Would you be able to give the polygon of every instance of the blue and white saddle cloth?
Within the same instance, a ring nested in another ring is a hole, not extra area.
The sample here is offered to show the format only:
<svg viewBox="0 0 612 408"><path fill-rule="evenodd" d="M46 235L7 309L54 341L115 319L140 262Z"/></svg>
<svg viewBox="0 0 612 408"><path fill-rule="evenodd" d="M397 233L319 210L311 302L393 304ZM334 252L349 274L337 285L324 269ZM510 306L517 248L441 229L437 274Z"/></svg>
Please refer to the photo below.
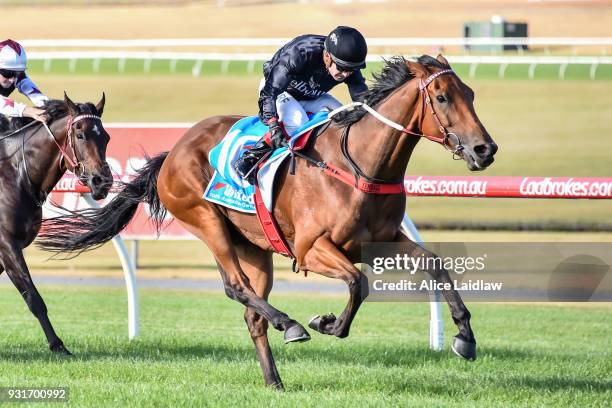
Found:
<svg viewBox="0 0 612 408"><path fill-rule="evenodd" d="M202 197L209 201L241 212L256 213L254 199L255 187L251 185L238 174L233 167L233 163L248 149L252 148L263 136L268 130L268 126L262 123L257 115L241 119L232 126L221 142L209 152L209 161L215 170L214 174ZM274 175L280 166L290 153L286 146L275 150L259 170L257 176L264 203L268 210L272 211L273 189ZM330 120L327 111L321 111L311 116L310 120L292 134L288 143L291 147L301 135L318 126Z"/></svg>

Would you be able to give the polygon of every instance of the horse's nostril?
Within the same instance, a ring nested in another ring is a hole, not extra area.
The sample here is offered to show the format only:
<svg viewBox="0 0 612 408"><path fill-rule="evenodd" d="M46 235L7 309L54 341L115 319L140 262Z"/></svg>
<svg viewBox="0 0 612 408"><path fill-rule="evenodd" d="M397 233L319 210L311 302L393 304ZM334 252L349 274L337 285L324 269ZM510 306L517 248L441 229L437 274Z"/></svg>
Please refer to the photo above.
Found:
<svg viewBox="0 0 612 408"><path fill-rule="evenodd" d="M486 158L491 156L494 155L497 150L497 145L493 143L488 143L486 144L478 145L474 147L474 152L481 158Z"/></svg>
<svg viewBox="0 0 612 408"><path fill-rule="evenodd" d="M498 149L498 147L496 143L491 143L491 150L490 154L492 155L496 154L496 153Z"/></svg>
<svg viewBox="0 0 612 408"><path fill-rule="evenodd" d="M99 176L93 176L91 180L92 184L97 187L98 186L102 183L102 178Z"/></svg>
<svg viewBox="0 0 612 408"><path fill-rule="evenodd" d="M485 155L488 150L488 148L486 144L484 145L478 145L474 147L474 151L478 156L482 156Z"/></svg>

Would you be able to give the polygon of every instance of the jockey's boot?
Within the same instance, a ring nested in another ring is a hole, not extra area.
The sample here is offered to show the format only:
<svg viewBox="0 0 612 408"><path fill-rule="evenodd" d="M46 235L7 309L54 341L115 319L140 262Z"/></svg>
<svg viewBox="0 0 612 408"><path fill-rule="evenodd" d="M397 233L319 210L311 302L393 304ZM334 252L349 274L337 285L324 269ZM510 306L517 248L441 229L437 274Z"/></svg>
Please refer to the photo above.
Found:
<svg viewBox="0 0 612 408"><path fill-rule="evenodd" d="M266 143L264 138L261 138L253 148L246 150L240 158L234 162L234 168L238 174L250 184L255 184L256 170L257 165L274 149Z"/></svg>

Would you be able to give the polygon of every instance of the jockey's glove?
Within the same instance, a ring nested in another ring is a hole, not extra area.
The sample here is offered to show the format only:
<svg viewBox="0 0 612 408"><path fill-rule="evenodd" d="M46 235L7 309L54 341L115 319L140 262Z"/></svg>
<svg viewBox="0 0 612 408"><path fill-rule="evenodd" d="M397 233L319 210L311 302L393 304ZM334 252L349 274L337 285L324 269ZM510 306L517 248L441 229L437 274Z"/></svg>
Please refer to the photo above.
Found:
<svg viewBox="0 0 612 408"><path fill-rule="evenodd" d="M274 149L276 149L282 146L282 142L284 141L284 137L283 132L278 122L279 121L270 121L269 124L270 139L271 145Z"/></svg>

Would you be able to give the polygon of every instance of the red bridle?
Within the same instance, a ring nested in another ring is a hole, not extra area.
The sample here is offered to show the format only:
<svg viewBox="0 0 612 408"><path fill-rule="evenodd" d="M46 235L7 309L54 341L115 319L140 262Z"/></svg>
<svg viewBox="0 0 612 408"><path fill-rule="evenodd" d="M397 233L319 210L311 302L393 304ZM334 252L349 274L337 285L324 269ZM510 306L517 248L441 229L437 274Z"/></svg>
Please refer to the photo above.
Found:
<svg viewBox="0 0 612 408"><path fill-rule="evenodd" d="M395 129L403 133L425 138L429 140L440 144L453 154L453 157L464 149L457 135L448 131L446 127L442 124L434 108L428 89L429 84L439 77L446 74L456 74L452 69L444 69L429 76L425 80L421 79L419 85L419 89L422 101L422 111L419 126L422 129L428 105L442 135L441 137L420 133L414 132L399 124L388 119L366 104L361 102L354 102L348 105L343 106L329 113L329 118L342 111L355 107L360 107L368 112L378 120ZM450 147L450 143L452 138L456 139L455 148Z"/></svg>
<svg viewBox="0 0 612 408"><path fill-rule="evenodd" d="M452 69L444 69L429 76L425 80L421 79L419 85L419 90L422 97L422 110L419 128L421 130L428 105L443 137L439 137L411 131L405 127L388 119L366 104L361 102L355 102L337 109L329 113L330 118L340 111L357 106L361 107L380 121L393 128L403 133L425 138L442 145L453 154L453 158L462 158L457 154L464 149L457 135L447 130L440 120L435 111L428 89L429 84L442 75L449 74L455 74ZM403 180L386 182L363 175L349 156L344 155L351 164L353 173L348 172L334 165L312 159L300 153L292 152L298 156L303 157L319 167L327 174L366 193L375 194L400 194L404 192ZM451 135L456 139L455 148L450 147Z"/></svg>
<svg viewBox="0 0 612 408"><path fill-rule="evenodd" d="M461 144L460 140L456 134L448 131L439 118L434 108L429 92L428 87L434 80L443 75L448 74L456 74L452 69L444 69L431 75L424 80L420 79L419 89L422 99L422 113L419 128L422 129L423 122L426 114L427 106L429 106L433 117L437 124L440 131L443 135L442 137L438 137L430 135L413 132L405 128L401 130L404 133L419 136L443 145L448 151L452 152L454 157L464 148ZM451 135L456 139L455 148L450 147Z"/></svg>
<svg viewBox="0 0 612 408"><path fill-rule="evenodd" d="M84 170L82 162L77 156L73 141L74 133L73 125L79 121L86 119L91 119L102 120L99 116L91 114L83 114L75 117L69 114L66 126L66 130L67 136L63 146L59 144L57 140L46 124L45 125L48 132L57 146L62 156L59 163L60 169L62 165L62 160L66 160L72 168L71 170L75 175L78 167L81 167L81 175ZM67 151L68 147L69 148L74 159L71 158Z"/></svg>

